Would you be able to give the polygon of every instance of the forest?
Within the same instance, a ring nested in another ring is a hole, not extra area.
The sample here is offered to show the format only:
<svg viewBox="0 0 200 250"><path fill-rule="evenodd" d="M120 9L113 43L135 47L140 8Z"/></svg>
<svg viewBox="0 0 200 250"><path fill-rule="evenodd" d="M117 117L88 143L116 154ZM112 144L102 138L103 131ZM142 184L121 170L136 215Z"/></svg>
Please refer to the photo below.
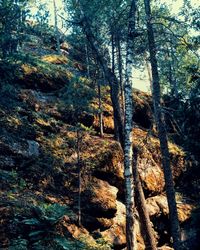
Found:
<svg viewBox="0 0 200 250"><path fill-rule="evenodd" d="M200 43L200 3L196 0L47 0L0 0L0 249L5 250L171 250L200 250L200 152Z"/></svg>

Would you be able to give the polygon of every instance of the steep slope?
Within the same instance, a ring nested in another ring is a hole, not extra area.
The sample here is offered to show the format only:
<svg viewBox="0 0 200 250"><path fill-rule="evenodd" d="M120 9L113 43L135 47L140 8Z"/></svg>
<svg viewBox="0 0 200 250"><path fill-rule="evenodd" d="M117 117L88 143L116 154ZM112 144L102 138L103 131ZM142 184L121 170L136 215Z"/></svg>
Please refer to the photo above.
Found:
<svg viewBox="0 0 200 250"><path fill-rule="evenodd" d="M0 176L1 180L0 189L1 196L0 205L1 216L0 239L2 249L65 249L112 249L121 249L125 247L125 221L123 165L123 155L120 145L112 138L113 126L112 109L108 94L107 88L105 88L104 105L104 122L105 132L110 132L103 138L98 137L98 122L95 114L96 98L93 94L93 87L84 74L84 68L71 57L48 54L53 51L42 46L42 41L39 50L33 42L26 47L27 55L0 61L1 82L0 115ZM168 214L166 200L163 192L164 184L158 140L155 133L146 131L151 127L152 120L151 105L151 97L143 92L135 91L134 96L136 110L134 116L137 127L133 130L134 140L134 147L137 147L139 154L138 166L145 193L148 198L148 207L155 226L155 230L160 234L158 238L159 246L169 243L167 218ZM184 152L177 146L170 143L170 155L172 163L175 182L188 165ZM179 211L182 223L186 222L189 218L194 205L181 200ZM77 220L79 189L78 191L79 169L81 169L81 198L82 226L78 225ZM137 238L140 249L145 249L138 219ZM162 232L163 227L166 231L165 236ZM87 100L83 102L85 95ZM79 123L85 125L80 127Z"/></svg>

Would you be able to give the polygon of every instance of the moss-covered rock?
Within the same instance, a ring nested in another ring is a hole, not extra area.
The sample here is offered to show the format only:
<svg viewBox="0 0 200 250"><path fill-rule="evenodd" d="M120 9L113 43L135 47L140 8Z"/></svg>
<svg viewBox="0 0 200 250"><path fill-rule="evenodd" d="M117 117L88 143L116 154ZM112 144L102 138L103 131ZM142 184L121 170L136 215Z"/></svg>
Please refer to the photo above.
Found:
<svg viewBox="0 0 200 250"><path fill-rule="evenodd" d="M93 178L88 185L83 192L82 197L84 204L83 210L91 215L98 217L110 218L114 217L117 210L116 206L117 188L108 184L107 182L100 180L96 178Z"/></svg>

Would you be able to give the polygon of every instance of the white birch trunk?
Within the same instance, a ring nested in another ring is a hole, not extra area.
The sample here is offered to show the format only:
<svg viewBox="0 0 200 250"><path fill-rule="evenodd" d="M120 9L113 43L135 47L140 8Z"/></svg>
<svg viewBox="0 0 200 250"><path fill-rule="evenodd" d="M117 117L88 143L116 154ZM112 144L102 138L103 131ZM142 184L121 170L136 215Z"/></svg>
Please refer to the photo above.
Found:
<svg viewBox="0 0 200 250"><path fill-rule="evenodd" d="M132 94L133 90L132 86L133 54L133 47L135 28L135 19L136 7L135 0L132 0L131 7L129 15L129 23L127 41L126 67L125 78L124 92L125 100L125 126L124 133L125 137L124 142L124 172L126 192L126 228L127 250L133 250L137 249L136 235L135 228L135 219L134 217L135 213L134 190L134 182L132 169L133 157L132 143L133 115L133 98Z"/></svg>
<svg viewBox="0 0 200 250"><path fill-rule="evenodd" d="M54 20L55 30L56 42L56 46L58 54L61 54L60 48L59 33L58 26L57 13L57 9L55 0L53 0L54 10Z"/></svg>

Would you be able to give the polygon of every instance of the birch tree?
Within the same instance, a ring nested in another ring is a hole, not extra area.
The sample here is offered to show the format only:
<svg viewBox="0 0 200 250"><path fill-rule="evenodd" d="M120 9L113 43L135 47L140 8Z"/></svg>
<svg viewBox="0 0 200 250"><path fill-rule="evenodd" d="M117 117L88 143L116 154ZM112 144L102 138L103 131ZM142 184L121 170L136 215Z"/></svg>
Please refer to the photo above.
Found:
<svg viewBox="0 0 200 250"><path fill-rule="evenodd" d="M131 5L128 21L127 47L126 50L126 61L125 82L124 86L125 106L125 128L124 137L125 135L124 142L124 173L126 190L126 231L127 249L130 250L137 249L136 243L135 220L134 216L135 214L134 190L134 184L132 168L133 158L132 142L133 142L132 134L133 124L133 100L132 95L133 91L132 84L133 57L133 53L134 49L133 46L134 42L135 26L136 4L136 0L132 0Z"/></svg>
<svg viewBox="0 0 200 250"><path fill-rule="evenodd" d="M56 40L56 45L57 53L60 54L61 54L60 47L60 42L59 33L58 24L58 20L57 9L56 2L57 1L53 0L54 12L54 25Z"/></svg>

